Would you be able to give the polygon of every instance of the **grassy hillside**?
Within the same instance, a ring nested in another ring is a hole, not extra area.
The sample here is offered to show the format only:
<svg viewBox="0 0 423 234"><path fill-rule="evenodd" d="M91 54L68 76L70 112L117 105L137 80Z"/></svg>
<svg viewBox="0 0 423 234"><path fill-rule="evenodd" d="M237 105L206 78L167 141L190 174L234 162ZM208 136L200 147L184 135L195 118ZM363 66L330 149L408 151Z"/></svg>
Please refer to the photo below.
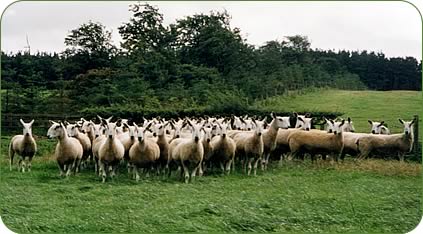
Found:
<svg viewBox="0 0 423 234"><path fill-rule="evenodd" d="M40 153L33 161L33 172L23 174L16 171L9 172L6 151L9 137L2 137L0 166L1 174L0 188L1 200L1 216L5 224L15 232L158 232L239 232L243 231L260 232L270 231L275 232L395 232L402 233L412 230L418 223L422 214L421 209L421 165L413 163L400 163L396 161L370 160L359 163L351 161L336 165L329 162L323 162L313 165L308 161L304 162L289 161L281 167L273 165L268 172L261 172L255 177L248 177L238 172L229 176L222 176L218 173L200 178L191 184L183 184L174 177L162 180L156 177L142 180L138 183L130 179L123 168L115 181L102 184L92 171L84 171L80 174L66 179L60 178L56 163L52 159L52 153L55 141L43 139L39 139Z"/></svg>
<svg viewBox="0 0 423 234"><path fill-rule="evenodd" d="M304 111L336 111L344 113L344 117L352 117L357 132L370 132L370 126L367 121L369 119L376 121L384 120L393 133L403 132L402 126L397 119L411 120L415 114L420 114L420 127L421 124L423 105L422 93L415 91L356 91L334 90L328 90L324 89L305 93L305 94L271 98L257 103L254 105L270 110L306 112Z"/></svg>

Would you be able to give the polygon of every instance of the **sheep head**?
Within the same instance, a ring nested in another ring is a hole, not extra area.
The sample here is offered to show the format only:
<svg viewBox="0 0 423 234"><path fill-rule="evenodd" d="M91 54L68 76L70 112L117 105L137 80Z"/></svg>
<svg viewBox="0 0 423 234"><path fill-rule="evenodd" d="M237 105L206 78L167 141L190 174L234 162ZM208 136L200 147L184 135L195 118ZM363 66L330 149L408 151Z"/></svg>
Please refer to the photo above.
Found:
<svg viewBox="0 0 423 234"><path fill-rule="evenodd" d="M32 136L32 126L34 122L34 120L32 120L28 123L25 123L21 118L20 121L23 126L23 135L28 136Z"/></svg>

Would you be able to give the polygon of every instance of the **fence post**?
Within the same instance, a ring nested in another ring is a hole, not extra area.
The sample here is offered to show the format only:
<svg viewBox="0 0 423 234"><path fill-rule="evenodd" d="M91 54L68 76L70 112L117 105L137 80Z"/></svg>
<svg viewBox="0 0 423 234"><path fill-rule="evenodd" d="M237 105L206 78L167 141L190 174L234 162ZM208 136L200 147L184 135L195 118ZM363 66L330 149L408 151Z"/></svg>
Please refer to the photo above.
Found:
<svg viewBox="0 0 423 234"><path fill-rule="evenodd" d="M413 125L414 131L414 141L413 150L415 154L418 154L419 152L419 121L419 117L418 115L414 115L414 127ZM418 155L418 157L421 157L421 155Z"/></svg>

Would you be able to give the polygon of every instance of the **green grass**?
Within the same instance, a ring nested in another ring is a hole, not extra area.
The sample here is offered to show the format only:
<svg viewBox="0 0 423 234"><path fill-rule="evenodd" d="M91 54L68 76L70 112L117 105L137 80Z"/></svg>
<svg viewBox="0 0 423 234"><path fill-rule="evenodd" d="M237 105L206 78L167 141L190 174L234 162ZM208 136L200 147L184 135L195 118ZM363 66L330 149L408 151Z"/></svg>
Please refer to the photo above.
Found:
<svg viewBox="0 0 423 234"><path fill-rule="evenodd" d="M422 92L414 91L356 91L334 90L322 89L300 95L294 95L279 97L275 97L256 103L255 105L270 111L294 111L298 112L317 111L334 111L344 113L343 117L351 117L357 132L370 132L370 126L367 120L379 121L384 120L393 133L399 133L403 131L403 126L398 122L398 117L408 121L412 119L414 115L418 114L421 117L419 122L421 127L422 112L423 110L422 100Z"/></svg>
<svg viewBox="0 0 423 234"><path fill-rule="evenodd" d="M67 178L60 178L58 169L51 156L55 142L50 140L40 139L39 144L41 154L34 159L32 173L19 173L15 170L9 171L7 157L7 145L10 138L2 136L0 165L1 173L0 189L1 199L1 216L5 224L12 230L19 233L26 232L200 232L239 232L243 231L260 232L376 232L397 232L402 233L412 230L418 223L422 214L421 209L421 165L413 163L400 163L395 161L370 160L360 163L349 161L338 165L327 162L320 162L314 165L307 161L303 163L290 161L281 167L272 166L270 170L255 177L248 177L238 172L229 176L220 176L219 173L199 178L192 184L183 184L174 177L164 180L157 178L143 179L138 183L130 179L123 169L115 180L102 184L92 171L85 171L78 175Z"/></svg>

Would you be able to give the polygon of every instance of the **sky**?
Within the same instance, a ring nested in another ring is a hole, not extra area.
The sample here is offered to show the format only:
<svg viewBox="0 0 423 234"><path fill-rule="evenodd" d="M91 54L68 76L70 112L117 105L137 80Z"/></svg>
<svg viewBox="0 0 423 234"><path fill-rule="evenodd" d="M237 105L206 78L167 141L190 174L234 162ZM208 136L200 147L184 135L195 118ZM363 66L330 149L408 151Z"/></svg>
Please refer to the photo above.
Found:
<svg viewBox="0 0 423 234"><path fill-rule="evenodd" d="M149 3L158 7L164 18L164 23L168 25L183 17L195 14L227 10L232 17L231 26L240 28L243 36L249 44L260 46L271 40L283 40L285 36L300 35L308 36L312 48L339 50L362 50L382 52L389 57L399 57L412 56L420 60L422 56L422 23L418 11L408 3L402 2L280 2L273 1L269 2L194 2L173 2L158 1ZM121 40L117 28L124 23L128 21L131 16L128 5L135 2L44 2L17 2L8 7L3 13L1 24L1 50L5 52L13 52L25 50L27 35L31 49L31 53L39 52L60 52L65 49L64 40L69 31L88 21L100 22L112 31L113 41L117 46Z"/></svg>

